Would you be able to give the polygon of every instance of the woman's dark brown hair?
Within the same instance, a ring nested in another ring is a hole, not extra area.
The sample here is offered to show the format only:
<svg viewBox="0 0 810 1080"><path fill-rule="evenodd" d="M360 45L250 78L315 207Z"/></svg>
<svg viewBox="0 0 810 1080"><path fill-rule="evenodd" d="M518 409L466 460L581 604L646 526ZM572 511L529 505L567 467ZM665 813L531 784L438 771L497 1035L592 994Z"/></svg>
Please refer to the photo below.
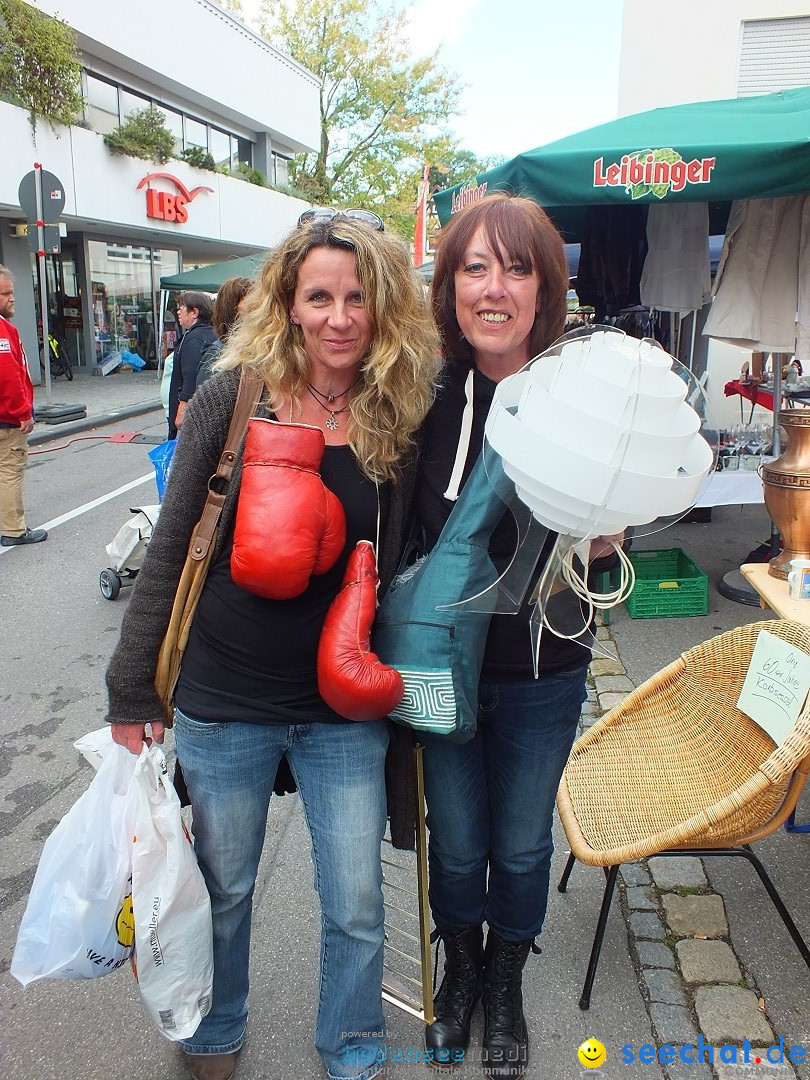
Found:
<svg viewBox="0 0 810 1080"><path fill-rule="evenodd" d="M220 340L225 342L237 317L239 305L253 284L252 280L246 277L235 276L225 281L218 290L214 306L212 324L215 332Z"/></svg>
<svg viewBox="0 0 810 1080"><path fill-rule="evenodd" d="M562 237L549 217L538 204L527 198L496 192L469 206L452 218L440 232L431 293L434 315L442 337L446 356L450 359L473 359L471 346L462 336L456 315L455 273L462 266L465 253L476 231L482 226L487 244L498 257L502 247L511 259L536 270L540 278L535 320L529 338L529 358L533 357L544 350L563 333L566 315L566 296L569 286L569 275Z"/></svg>

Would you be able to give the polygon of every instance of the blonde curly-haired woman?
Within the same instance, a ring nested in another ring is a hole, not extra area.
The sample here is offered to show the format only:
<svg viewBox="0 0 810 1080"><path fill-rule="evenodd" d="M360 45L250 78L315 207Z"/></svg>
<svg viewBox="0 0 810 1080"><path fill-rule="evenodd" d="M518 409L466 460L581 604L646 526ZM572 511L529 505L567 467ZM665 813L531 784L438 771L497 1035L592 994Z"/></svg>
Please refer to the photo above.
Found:
<svg viewBox="0 0 810 1080"><path fill-rule="evenodd" d="M302 594L287 600L267 599L235 584L231 571L234 525L240 495L241 457L229 487L212 562L194 619L175 694L175 743L192 803L197 854L212 900L215 976L212 1008L193 1037L181 1045L194 1080L231 1080L245 1035L252 897L276 768L285 755L301 796L309 831L322 914L321 981L315 1043L329 1076L369 1080L381 1072L385 1026L381 1004L383 937L380 844L386 821L384 762L390 734L386 718L357 724L334 712L319 695L315 661L325 612L338 592L348 557L358 540L379 540L378 563L383 591L394 575L405 540L414 478L415 434L433 401L439 346L421 286L402 242L382 231L382 220L367 211L312 210L305 213L294 232L269 256L212 376L189 403L164 502L107 674L113 738L137 754L146 738L163 738L162 709L153 687L156 661L189 542L225 442L242 368L259 375L266 390L256 415L321 430L325 446L320 477L346 511L346 544L332 569L312 576Z"/></svg>

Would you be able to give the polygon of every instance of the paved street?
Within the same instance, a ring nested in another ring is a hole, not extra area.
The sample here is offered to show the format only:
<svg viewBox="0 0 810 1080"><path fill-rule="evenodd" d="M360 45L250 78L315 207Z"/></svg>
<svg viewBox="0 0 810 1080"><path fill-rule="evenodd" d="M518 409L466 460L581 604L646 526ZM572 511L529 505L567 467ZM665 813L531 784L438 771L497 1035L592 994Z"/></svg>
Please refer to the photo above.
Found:
<svg viewBox="0 0 810 1080"><path fill-rule="evenodd" d="M0 667L0 698L2 702L0 922L0 1076L5 1080L97 1080L119 1075L139 1080L181 1080L185 1073L176 1051L145 1019L129 969L87 983L41 982L23 991L7 972L15 937L43 841L90 781L91 769L71 746L74 739L100 725L104 716L103 673L128 601L126 589L114 604L102 598L96 582L107 561L104 548L127 517L129 507L156 501L145 445L92 440L31 457L26 502L31 526L54 522L48 542L31 548L4 549L0 561L0 602L4 616L4 645ZM725 986L765 1002L757 1018L776 1039L810 1048L808 973L751 868L734 860L714 860L704 881L700 867L687 867L688 880L672 880L665 865L628 867L620 899L613 905L590 1012L577 1008L603 881L600 870L577 866L565 896L552 891L541 956L529 959L525 996L533 1044L528 1080L589 1075L576 1059L577 1046L591 1035L606 1044L608 1060L595 1075L610 1078L780 1078L798 1075L789 1067L743 1067L622 1063L621 1046L667 1041L666 1024L697 1033L713 1020L698 990L702 979L684 983L682 947L674 955L660 915L672 916L672 901L659 898L680 884L683 901L718 896L691 913L702 920L719 913L726 925L695 924L690 935L697 944L723 942L743 970ZM239 1080L276 1080L323 1075L312 1041L319 929L306 832L296 795L273 801L256 903L250 1035L239 1068ZM722 600L713 587L708 618L630 621L623 610L614 613L609 630L629 682L638 683L682 650L720 630L760 616L759 611ZM645 546L683 546L713 580L740 562L768 531L762 507L716 509L709 525L680 525ZM782 833L761 843L760 852L806 938L810 936L810 838ZM420 1022L388 1006L389 1047L415 1053L421 1044ZM152 412L102 428L104 435L125 429L163 436L162 413ZM403 1061L389 1064L388 1080L425 1075L425 1065ZM93 399L96 416L109 410L115 385L104 379L105 400ZM131 488L76 515L76 510L132 484ZM740 996L720 1024L739 1021ZM455 1075L466 1079L482 1075L471 1062ZM564 836L558 836L555 877L563 863ZM798 819L810 820L810 801L805 796ZM651 920L659 920L661 938L656 943ZM68 440L39 442L37 451ZM711 962L729 960L714 949ZM93 386L80 386L88 399Z"/></svg>

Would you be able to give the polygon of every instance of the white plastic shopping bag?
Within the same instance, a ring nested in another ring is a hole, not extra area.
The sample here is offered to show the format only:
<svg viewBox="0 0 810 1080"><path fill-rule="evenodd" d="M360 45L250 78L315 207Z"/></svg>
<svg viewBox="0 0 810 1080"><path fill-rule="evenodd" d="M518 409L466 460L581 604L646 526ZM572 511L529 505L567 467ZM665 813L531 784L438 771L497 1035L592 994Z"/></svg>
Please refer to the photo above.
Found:
<svg viewBox="0 0 810 1080"><path fill-rule="evenodd" d="M105 724L102 728L97 729L82 736L73 743L73 747L78 750L92 767L97 771L105 756L109 754L115 744L112 735L112 728L110 724Z"/></svg>
<svg viewBox="0 0 810 1080"><path fill-rule="evenodd" d="M41 978L90 978L107 974L124 964L132 952L134 941L130 879L133 828L139 803L135 790L135 757L117 744L105 756L87 791L81 796L56 827L44 846L18 935L10 971L23 986Z"/></svg>
<svg viewBox="0 0 810 1080"><path fill-rule="evenodd" d="M132 960L141 995L149 1016L165 1036L172 1040L189 1039L210 1008L213 978L213 948L210 899L189 838L181 820L179 798L168 778L163 752L155 744L137 758L136 775L139 803L136 817L132 853L132 900L135 928L135 952Z"/></svg>

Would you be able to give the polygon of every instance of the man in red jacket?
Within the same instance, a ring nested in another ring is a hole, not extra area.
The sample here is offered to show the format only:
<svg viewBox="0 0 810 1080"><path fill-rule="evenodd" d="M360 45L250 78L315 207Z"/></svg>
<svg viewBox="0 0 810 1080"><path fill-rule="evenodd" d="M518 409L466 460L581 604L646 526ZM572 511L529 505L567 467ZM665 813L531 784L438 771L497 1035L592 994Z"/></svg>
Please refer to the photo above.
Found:
<svg viewBox="0 0 810 1080"><path fill-rule="evenodd" d="M42 542L47 538L46 530L26 528L22 494L28 451L28 436L33 429L33 389L22 344L18 333L9 320L13 316L15 304L12 273L0 263L0 545L5 547Z"/></svg>

